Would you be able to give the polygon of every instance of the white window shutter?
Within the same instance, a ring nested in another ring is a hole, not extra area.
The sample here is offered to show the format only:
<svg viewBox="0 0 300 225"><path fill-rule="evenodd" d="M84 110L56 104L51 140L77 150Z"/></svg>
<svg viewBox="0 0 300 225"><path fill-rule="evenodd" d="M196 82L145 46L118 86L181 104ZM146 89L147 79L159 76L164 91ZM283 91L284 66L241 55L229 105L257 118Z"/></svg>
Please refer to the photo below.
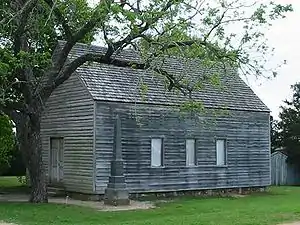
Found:
<svg viewBox="0 0 300 225"><path fill-rule="evenodd" d="M190 139L186 140L186 166L194 166L196 164L195 161L195 140L193 139Z"/></svg>
<svg viewBox="0 0 300 225"><path fill-rule="evenodd" d="M225 140L217 140L216 143L216 151L217 165L225 165L226 163L226 155Z"/></svg>
<svg viewBox="0 0 300 225"><path fill-rule="evenodd" d="M156 139L151 139L151 166L155 167L159 167L162 166L162 139L158 138L154 138Z"/></svg>

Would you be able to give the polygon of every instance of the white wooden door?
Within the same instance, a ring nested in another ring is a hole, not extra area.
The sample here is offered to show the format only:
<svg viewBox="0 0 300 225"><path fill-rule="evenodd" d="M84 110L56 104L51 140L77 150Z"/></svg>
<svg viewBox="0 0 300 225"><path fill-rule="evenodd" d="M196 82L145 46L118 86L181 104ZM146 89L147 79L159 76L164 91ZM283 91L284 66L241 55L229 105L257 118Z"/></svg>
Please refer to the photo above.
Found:
<svg viewBox="0 0 300 225"><path fill-rule="evenodd" d="M63 171L64 153L63 138L51 138L50 141L50 161L49 174L50 182L53 183L61 183L63 180Z"/></svg>

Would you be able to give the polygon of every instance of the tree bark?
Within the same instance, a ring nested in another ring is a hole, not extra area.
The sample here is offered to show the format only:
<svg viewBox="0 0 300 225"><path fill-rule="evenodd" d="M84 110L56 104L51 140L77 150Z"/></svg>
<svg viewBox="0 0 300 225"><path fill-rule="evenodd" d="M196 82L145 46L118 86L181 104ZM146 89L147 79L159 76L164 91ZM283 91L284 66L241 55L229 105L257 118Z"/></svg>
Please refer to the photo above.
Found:
<svg viewBox="0 0 300 225"><path fill-rule="evenodd" d="M29 172L30 181L31 189L30 197L29 201L33 203L44 203L48 202L48 197L46 179L45 172L43 164L42 155L42 148L40 132L40 113L32 115L20 114L16 124L18 140L20 149L24 157L26 166Z"/></svg>

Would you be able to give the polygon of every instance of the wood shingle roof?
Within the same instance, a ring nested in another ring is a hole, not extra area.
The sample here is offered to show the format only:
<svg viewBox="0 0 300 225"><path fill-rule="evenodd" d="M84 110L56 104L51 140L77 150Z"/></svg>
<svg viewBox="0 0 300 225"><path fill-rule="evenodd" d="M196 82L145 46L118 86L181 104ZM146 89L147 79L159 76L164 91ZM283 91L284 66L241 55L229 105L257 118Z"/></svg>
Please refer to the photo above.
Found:
<svg viewBox="0 0 300 225"><path fill-rule="evenodd" d="M160 77L152 71L147 70L119 67L111 65L96 63L86 63L77 69L76 71L89 91L94 100L140 103L172 105L178 105L188 100L188 97L179 92L171 91L166 90L162 75ZM267 107L251 89L239 76L235 69L227 69L226 74L222 73L220 77L220 85L214 85L206 79L203 83L203 86L200 91L193 91L191 94L192 99L203 103L205 107L255 111L270 111ZM196 82L204 76L209 77L214 75L216 70L201 69L195 61L180 60L175 58L169 58L163 64L163 68L169 73L179 76L184 75L184 77L192 83ZM100 53L105 53L105 48L101 47L85 45L86 44L76 44L70 53L71 60L85 53L91 52ZM135 62L142 61L138 53L132 50L124 50L114 57L120 59ZM141 90L144 86L144 91Z"/></svg>

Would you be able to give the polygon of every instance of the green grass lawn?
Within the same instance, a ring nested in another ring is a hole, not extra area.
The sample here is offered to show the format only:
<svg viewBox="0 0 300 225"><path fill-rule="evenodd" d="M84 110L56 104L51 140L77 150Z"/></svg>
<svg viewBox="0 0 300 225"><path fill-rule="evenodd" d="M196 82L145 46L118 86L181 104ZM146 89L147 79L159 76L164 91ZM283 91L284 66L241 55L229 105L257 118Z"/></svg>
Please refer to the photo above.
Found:
<svg viewBox="0 0 300 225"><path fill-rule="evenodd" d="M14 177L8 176L3 176L1 177L0 178L0 188L16 187L22 186L22 184L18 181L17 177L13 176Z"/></svg>
<svg viewBox="0 0 300 225"><path fill-rule="evenodd" d="M3 192L24 192L28 191L28 187L27 186L19 182L17 177L5 176L0 176L0 193Z"/></svg>
<svg viewBox="0 0 300 225"><path fill-rule="evenodd" d="M64 205L46 204L12 203L0 203L0 220L16 223L20 225L47 224L67 224L98 225L102 224L119 225L169 225L178 224L186 225L207 224L234 225L232 224L253 225L276 224L283 222L300 220L300 187L273 187L268 194L257 194L240 198L184 198L178 199L173 202L160 204L158 208L147 210L119 212L100 212L93 209Z"/></svg>

